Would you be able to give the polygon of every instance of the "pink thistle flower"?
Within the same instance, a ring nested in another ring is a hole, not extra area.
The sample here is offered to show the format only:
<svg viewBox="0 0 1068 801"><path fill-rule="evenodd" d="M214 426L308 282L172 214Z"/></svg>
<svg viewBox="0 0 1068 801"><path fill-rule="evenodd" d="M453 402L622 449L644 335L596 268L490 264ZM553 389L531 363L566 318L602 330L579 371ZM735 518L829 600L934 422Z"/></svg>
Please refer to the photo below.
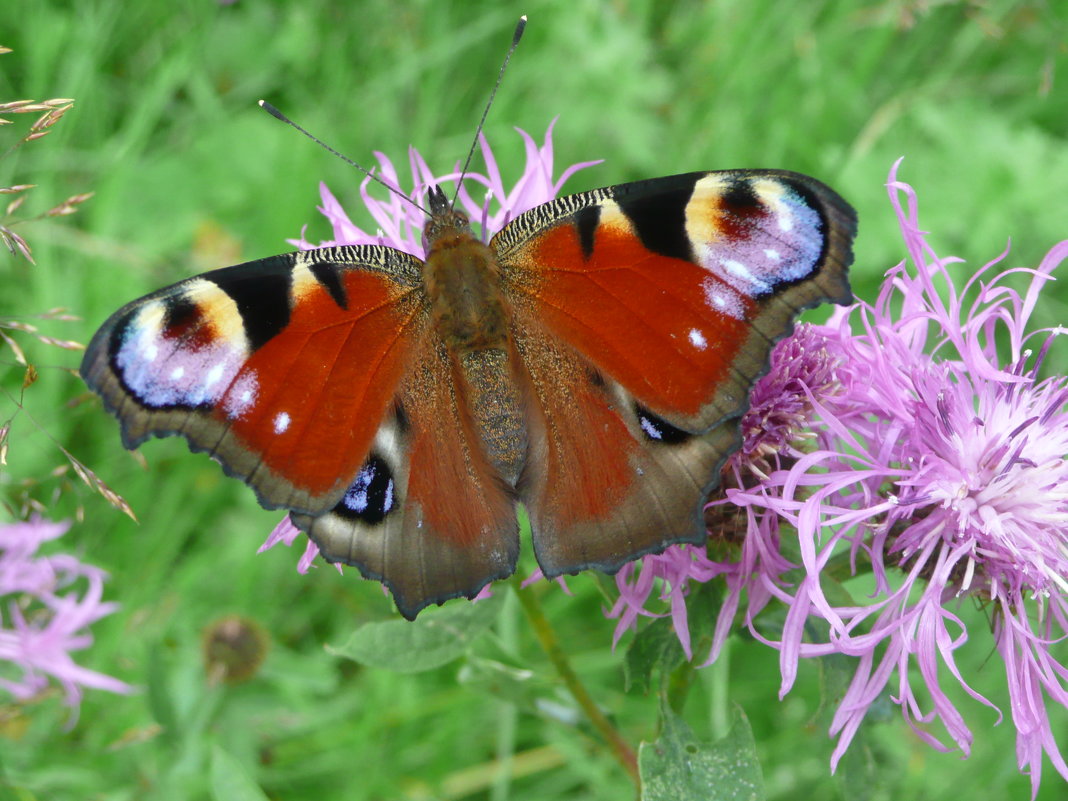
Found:
<svg viewBox="0 0 1068 801"><path fill-rule="evenodd" d="M893 681L901 710L920 738L945 751L946 745L920 725L939 720L956 746L968 754L973 734L940 683L947 673L978 702L994 706L969 686L954 658L971 633L953 610L968 595L989 606L997 650L1004 660L1020 769L1031 773L1033 793L1039 788L1043 751L1066 779L1068 771L1051 731L1046 701L1068 706L1068 669L1053 653L1068 632L1068 382L1063 375L1041 380L1037 371L1059 331L1028 331L1029 318L1053 268L1068 255L1068 241L1055 246L1036 270L1009 270L987 277L1006 254L982 267L958 290L948 265L960 260L937 257L917 224L915 191L896 179L896 164L888 185L912 264L892 268L874 305L863 303L837 313L823 332L843 358L837 368L843 391L811 399L818 417L813 448L795 452L759 486L729 490L729 501L749 510L747 538L770 543L783 523L797 531L803 577L795 587L764 572L761 586L790 607L780 641L765 640L779 649L783 695L792 687L799 658L841 653L858 658L857 672L830 726L839 739L831 760L835 767L875 698ZM845 606L832 602L824 592L829 562L846 557L853 573L872 572L877 590L869 602ZM825 642L805 642L811 616L827 623ZM1010 272L1032 276L1023 297L1004 284ZM924 692L932 707L924 711Z"/></svg>
<svg viewBox="0 0 1068 801"><path fill-rule="evenodd" d="M800 323L791 336L778 343L772 351L768 373L756 382L750 393L750 406L742 418L740 426L743 438L742 447L730 457L729 467L736 472L750 471L762 479L772 464L779 465L778 457L787 447L817 435L808 430L813 411L813 398L832 398L842 393L838 370L845 356L819 327Z"/></svg>
<svg viewBox="0 0 1068 801"><path fill-rule="evenodd" d="M261 546L257 549L257 553L261 553L272 548L280 543L290 546L304 533L294 525L287 514L275 527ZM314 559L319 553L317 546L307 539L305 549L298 561L297 570L301 575L305 575L313 565ZM334 565L342 573L342 566L339 562Z"/></svg>
<svg viewBox="0 0 1068 801"><path fill-rule="evenodd" d="M615 576L619 597L607 616L619 619L613 638L613 648L627 630L635 627L639 616L658 617L665 616L644 609L657 586L659 600L669 603L673 627L687 659L693 659L688 622L686 599L690 592L692 582L704 583L733 569L731 562L710 561L704 548L684 544L670 547L661 553L648 555L624 565Z"/></svg>
<svg viewBox="0 0 1068 801"><path fill-rule="evenodd" d="M568 178L581 169L601 163L597 161L582 162L568 167L555 179L552 136L555 120L550 124L541 147L524 131L517 129L524 142L526 162L522 175L510 190L506 187L487 139L480 133L479 142L487 173L467 172L457 197L457 205L467 214L473 225L481 228L482 239L486 242L517 215L555 198ZM324 182L319 184L322 205L317 208L331 222L335 238L312 245L303 236L287 241L302 249L340 245L377 245L395 248L421 258L426 256L421 234L427 218L421 210L394 193L388 193L384 200L377 199L370 194L371 178L364 178L360 190L363 203L379 228L373 235L356 226ZM409 167L413 180L412 192L402 190L397 170L387 155L376 151L375 156L379 163L379 176L388 184L425 207L428 187L458 181L462 165L457 164L453 171L436 176L415 148L409 148ZM300 532L286 516L257 551L262 552L281 542L291 546ZM298 571L305 574L319 552L309 540L298 563ZM475 200L467 189L467 181L486 187L485 197L481 203Z"/></svg>
<svg viewBox="0 0 1068 801"><path fill-rule="evenodd" d="M94 622L116 610L117 604L102 601L105 572L65 554L46 556L38 554L40 545L63 535L69 528L69 522L55 523L37 519L27 522L0 525L0 625L0 687L19 700L28 700L47 688L50 677L58 682L75 717L85 687L126 694L134 689L120 680L79 666L71 656L71 652L87 648L94 642L87 628ZM76 588L82 579L85 585L83 591Z"/></svg>

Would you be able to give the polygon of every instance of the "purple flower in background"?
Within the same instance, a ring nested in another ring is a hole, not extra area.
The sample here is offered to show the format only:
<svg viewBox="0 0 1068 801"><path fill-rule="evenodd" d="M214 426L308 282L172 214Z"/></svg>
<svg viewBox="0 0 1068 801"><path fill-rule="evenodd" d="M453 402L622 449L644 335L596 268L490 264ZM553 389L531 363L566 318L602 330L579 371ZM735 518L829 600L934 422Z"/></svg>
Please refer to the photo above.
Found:
<svg viewBox="0 0 1068 801"><path fill-rule="evenodd" d="M122 681L77 665L71 656L71 652L88 648L93 640L87 629L95 621L115 611L117 605L101 601L105 572L65 554L42 555L37 552L43 543L61 537L69 528L69 522L56 523L35 519L28 522L0 525L0 687L19 700L27 700L47 689L50 676L63 687L66 703L76 711L84 688L102 689L118 693L129 693L134 689Z"/></svg>
<svg viewBox="0 0 1068 801"><path fill-rule="evenodd" d="M496 161L484 135L480 134L479 140L487 174L468 171L457 197L457 205L482 232L482 238L485 242L517 215L556 197L566 180L579 170L601 162L595 161L578 163L566 168L558 178L553 179L554 165L552 134L555 120L547 130L543 144L539 147L526 132L517 129L525 144L526 163L522 175L509 191L505 186ZM313 245L302 237L288 242L302 249L340 245L380 245L398 249L421 258L425 256L421 233L427 217L421 210L394 193L387 193L384 200L375 199L370 193L371 178L365 178L361 185L361 198L379 228L374 236L356 226L324 183L319 184L322 203L318 210L331 222L335 238ZM409 148L409 166L415 182L410 194L402 189L397 171L390 159L381 152L374 153L380 165L378 175L388 184L425 207L428 187L456 181L460 176L460 164L451 172L436 176L414 148ZM260 548L260 553L281 542L291 546L300 532L286 516L279 524ZM304 574L318 554L318 548L309 541L298 563L298 570ZM468 192L467 183L472 181L487 188L484 200L478 203Z"/></svg>
<svg viewBox="0 0 1068 801"><path fill-rule="evenodd" d="M732 562L717 562L709 559L705 549L685 544L670 547L661 553L648 555L624 565L614 578L620 595L607 617L619 619L612 642L614 647L626 631L636 625L639 616L659 617L664 615L649 611L645 608L655 589L660 600L669 603L673 626L687 659L692 658L686 599L691 589L691 582L704 583L720 575L735 570Z"/></svg>
<svg viewBox="0 0 1068 801"><path fill-rule="evenodd" d="M1056 246L1035 270L992 271L1005 254L980 269L958 289L950 265L958 260L937 257L917 225L915 191L896 179L896 164L888 185L913 267L902 263L889 272L877 302L839 311L822 331L841 358L836 369L842 391L812 399L817 415L813 442L758 485L728 491L729 500L749 512L748 538L769 541L783 524L796 531L802 567L800 581L766 580L761 585L790 607L779 647L783 695L793 684L799 658L838 653L858 658L854 677L830 728L839 739L831 761L836 765L872 703L888 687L918 736L939 749L947 747L923 725L939 719L954 744L967 755L973 734L941 685L947 675L978 701L994 706L969 686L954 658L971 634L955 611L967 597L987 607L997 649L1004 661L1020 768L1031 772L1033 791L1039 787L1043 751L1066 779L1068 771L1049 726L1047 700L1068 707L1068 670L1055 654L1068 629L1068 381L1062 376L1041 379L1039 370L1060 331L1028 331L1029 318L1053 268L1068 255L1068 242ZM863 602L836 603L842 588L828 574L828 564L844 559L851 573L870 572L875 580L875 594ZM1004 281L1013 272L1031 276L1022 296ZM812 617L826 621L824 641L810 642Z"/></svg>
<svg viewBox="0 0 1068 801"><path fill-rule="evenodd" d="M479 141L486 166L486 175L469 170L457 197L457 206L468 215L473 225L481 227L484 242L517 215L556 197L565 182L578 170L600 163L596 161L584 162L567 167L558 179L553 178L554 163L552 137L554 122L549 127L541 147L524 131L517 129L525 144L526 162L522 175L510 191L505 187L498 166L485 136L480 134ZM373 236L356 226L324 183L319 184L323 205L318 209L331 222L335 238L314 245L302 238L288 241L302 249L340 245L383 245L401 250L421 258L425 256L421 233L427 217L420 209L397 194L388 193L384 201L370 195L371 178L365 178L361 184L361 199L380 229ZM456 181L460 176L460 164L451 172L436 176L418 152L409 148L409 167L415 183L410 193L402 189L396 168L385 153L374 152L379 164L378 176L388 184L425 207L427 188ZM467 190L467 181L482 184L486 189L485 199L478 203Z"/></svg>

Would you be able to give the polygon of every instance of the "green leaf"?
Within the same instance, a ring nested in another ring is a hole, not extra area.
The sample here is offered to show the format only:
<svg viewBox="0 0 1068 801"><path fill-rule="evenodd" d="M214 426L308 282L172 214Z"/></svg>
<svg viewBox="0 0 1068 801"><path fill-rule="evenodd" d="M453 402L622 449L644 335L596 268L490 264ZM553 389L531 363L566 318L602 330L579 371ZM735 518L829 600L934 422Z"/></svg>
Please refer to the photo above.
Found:
<svg viewBox="0 0 1068 801"><path fill-rule="evenodd" d="M665 705L662 709L663 725L660 737L654 743L641 743L638 758L642 789L640 801L762 801L765 797L762 774L749 722L741 710L737 710L732 728L725 737L710 746L696 741L688 725Z"/></svg>
<svg viewBox="0 0 1068 801"><path fill-rule="evenodd" d="M442 608L425 610L415 621L396 620L368 623L359 627L345 644L339 647L327 646L327 652L353 660L365 665L405 673L421 672L439 667L461 656L473 642L487 630L497 617L500 607L498 598L492 598L476 602L456 602Z"/></svg>
<svg viewBox="0 0 1068 801"><path fill-rule="evenodd" d="M627 692L634 690L646 695L651 688L653 675L658 669L665 676L684 662L684 654L669 618L654 619L637 632L627 648L624 661L624 687Z"/></svg>
<svg viewBox="0 0 1068 801"><path fill-rule="evenodd" d="M211 795L214 801L269 801L268 797L250 775L243 764L227 751L217 745L213 747L210 767Z"/></svg>
<svg viewBox="0 0 1068 801"><path fill-rule="evenodd" d="M458 673L457 680L459 684L480 695L491 695L512 704L526 711L534 712L536 708L536 701L542 695L550 691L551 686L531 670L503 662L472 654L468 658Z"/></svg>

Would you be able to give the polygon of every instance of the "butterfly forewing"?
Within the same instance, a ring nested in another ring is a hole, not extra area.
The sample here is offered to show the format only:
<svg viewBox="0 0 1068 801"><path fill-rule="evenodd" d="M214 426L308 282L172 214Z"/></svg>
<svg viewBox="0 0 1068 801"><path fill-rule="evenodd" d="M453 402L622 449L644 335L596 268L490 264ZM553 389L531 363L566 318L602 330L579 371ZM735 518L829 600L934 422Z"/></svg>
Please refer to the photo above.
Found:
<svg viewBox="0 0 1068 801"><path fill-rule="evenodd" d="M851 299L846 273L855 226L853 211L833 191L809 177L777 171L731 171L681 175L607 188L558 200L524 213L493 239L515 302L533 307L546 327L618 381L648 406L687 431L703 431L743 409L751 381L766 368L770 346L788 333L798 312L826 301L845 303Z"/></svg>
<svg viewBox="0 0 1068 801"><path fill-rule="evenodd" d="M425 314L412 287L418 286L419 261L388 248L339 247L283 255L220 270L193 278L131 303L112 316L93 337L82 364L82 376L121 420L125 445L135 447L149 437L182 434L193 449L212 453L229 473L251 484L263 505L317 514L332 508L356 476L386 409L390 406L411 357L411 331L425 324Z"/></svg>

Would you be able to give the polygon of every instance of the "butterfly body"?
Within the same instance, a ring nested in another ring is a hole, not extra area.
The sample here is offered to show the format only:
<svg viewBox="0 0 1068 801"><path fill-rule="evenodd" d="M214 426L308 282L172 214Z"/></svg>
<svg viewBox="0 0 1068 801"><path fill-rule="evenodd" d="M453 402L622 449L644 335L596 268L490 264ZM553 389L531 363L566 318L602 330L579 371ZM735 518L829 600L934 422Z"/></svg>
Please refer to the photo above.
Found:
<svg viewBox="0 0 1068 801"><path fill-rule="evenodd" d="M151 436L179 434L252 486L264 507L287 509L328 560L345 562L391 587L401 612L411 618L427 604L477 593L486 582L513 573L518 555L517 502L527 507L537 559L547 577L593 567L613 571L634 557L680 542L703 542L702 506L726 457L739 445L737 418L744 412L751 383L767 368L770 347L789 332L798 311L826 301L847 302L854 213L833 191L812 178L782 171L729 171L682 175L602 189L558 199L520 214L486 244L434 188L425 233L426 261L387 247L341 246L282 255L194 277L125 306L104 324L88 348L81 374L122 422L124 441L131 448Z"/></svg>
<svg viewBox="0 0 1068 801"><path fill-rule="evenodd" d="M508 342L509 309L500 284L500 268L491 249L475 237L465 216L446 207L432 216L427 228L427 258L423 268L423 284L432 312L434 326L451 351L457 355L488 349L503 349ZM432 194L432 210L445 202L443 195L436 203Z"/></svg>

